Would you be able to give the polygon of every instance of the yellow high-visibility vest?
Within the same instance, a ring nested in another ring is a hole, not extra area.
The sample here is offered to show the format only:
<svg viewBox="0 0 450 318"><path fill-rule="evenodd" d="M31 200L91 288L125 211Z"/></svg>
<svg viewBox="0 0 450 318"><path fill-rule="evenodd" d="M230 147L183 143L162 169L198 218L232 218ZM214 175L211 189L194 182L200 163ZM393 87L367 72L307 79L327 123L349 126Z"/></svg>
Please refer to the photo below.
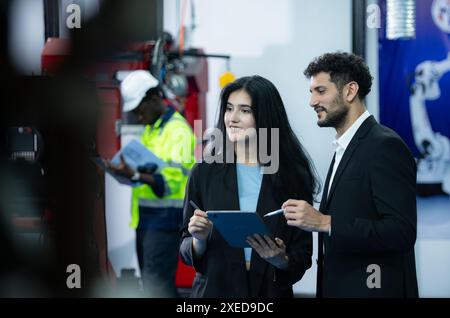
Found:
<svg viewBox="0 0 450 318"><path fill-rule="evenodd" d="M175 207L182 208L186 185L189 172L192 168L195 162L194 154L195 138L191 128L183 116L175 111L172 116L165 122L163 122L163 117L158 119L153 125L146 126L141 138L141 142L145 146L161 159L168 164L158 172L163 176L165 184L165 190L163 198L159 197L155 194L150 186L145 184L132 189L132 215L130 227L137 228L139 221L139 206L154 208L160 208Z"/></svg>

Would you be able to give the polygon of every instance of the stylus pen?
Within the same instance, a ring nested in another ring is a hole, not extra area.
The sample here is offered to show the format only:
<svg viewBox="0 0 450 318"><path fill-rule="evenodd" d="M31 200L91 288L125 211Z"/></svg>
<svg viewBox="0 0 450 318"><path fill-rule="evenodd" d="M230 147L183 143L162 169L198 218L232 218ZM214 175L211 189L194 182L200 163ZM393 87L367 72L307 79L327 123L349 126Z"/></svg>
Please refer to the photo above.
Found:
<svg viewBox="0 0 450 318"><path fill-rule="evenodd" d="M265 217L275 215L280 214L284 212L284 209L278 209L280 210L273 211L268 213L263 216Z"/></svg>
<svg viewBox="0 0 450 318"><path fill-rule="evenodd" d="M199 205L196 205L191 199L189 202L194 209L202 210L197 206Z"/></svg>

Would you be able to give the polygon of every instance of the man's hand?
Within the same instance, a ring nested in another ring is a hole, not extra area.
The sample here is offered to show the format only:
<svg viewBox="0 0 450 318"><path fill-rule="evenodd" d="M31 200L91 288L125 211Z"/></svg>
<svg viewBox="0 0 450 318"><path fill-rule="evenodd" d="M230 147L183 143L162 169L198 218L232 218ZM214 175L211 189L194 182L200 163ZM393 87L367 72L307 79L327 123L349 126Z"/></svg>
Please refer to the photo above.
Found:
<svg viewBox="0 0 450 318"><path fill-rule="evenodd" d="M128 165L127 165L123 156L124 155L120 155L120 164L117 166L112 165L110 161L105 162L106 166L115 173L119 175L121 175L125 177L130 178L135 174L135 171Z"/></svg>
<svg viewBox="0 0 450 318"><path fill-rule="evenodd" d="M288 266L288 258L285 252L286 251L286 247L283 241L279 238L275 238L275 243L269 236L265 235L262 238L259 234L255 234L247 238L247 242L258 254L262 258L274 266L280 269L286 269Z"/></svg>
<svg viewBox="0 0 450 318"><path fill-rule="evenodd" d="M282 207L285 211L284 214L288 225L299 227L301 229L312 232L312 231L323 232L329 232L331 227L331 216L323 214L313 208L308 202L301 200L295 200L291 199L283 203Z"/></svg>

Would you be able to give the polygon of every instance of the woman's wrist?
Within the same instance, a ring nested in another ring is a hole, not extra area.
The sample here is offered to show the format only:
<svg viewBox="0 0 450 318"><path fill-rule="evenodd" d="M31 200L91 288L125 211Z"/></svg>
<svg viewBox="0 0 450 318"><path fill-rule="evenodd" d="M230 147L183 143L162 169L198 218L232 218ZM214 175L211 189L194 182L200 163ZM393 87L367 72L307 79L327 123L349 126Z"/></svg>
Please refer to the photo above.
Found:
<svg viewBox="0 0 450 318"><path fill-rule="evenodd" d="M270 263L274 266L281 270L286 270L288 267L289 263L289 259L286 253L284 255L273 259Z"/></svg>
<svg viewBox="0 0 450 318"><path fill-rule="evenodd" d="M195 257L201 257L205 252L207 244L206 240L200 240L194 237L192 243L193 247L193 251L195 255Z"/></svg>

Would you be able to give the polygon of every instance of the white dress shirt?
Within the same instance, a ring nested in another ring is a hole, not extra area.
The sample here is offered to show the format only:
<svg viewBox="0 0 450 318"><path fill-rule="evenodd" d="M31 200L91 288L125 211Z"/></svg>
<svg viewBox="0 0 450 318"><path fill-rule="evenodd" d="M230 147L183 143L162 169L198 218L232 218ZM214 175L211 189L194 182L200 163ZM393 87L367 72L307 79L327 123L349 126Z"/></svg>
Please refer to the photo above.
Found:
<svg viewBox="0 0 450 318"><path fill-rule="evenodd" d="M370 117L370 113L366 110L350 127L350 128L345 131L343 135L333 141L333 145L335 148L335 159L332 173L328 187L327 192L327 197L329 196L329 192L331 188L334 178L337 169L345 151L354 136L359 128L366 119ZM331 225L328 233L331 237Z"/></svg>
<svg viewBox="0 0 450 318"><path fill-rule="evenodd" d="M333 182L336 171L342 158L344 153L348 146L350 142L363 122L369 117L370 117L370 113L366 110L344 133L343 135L333 141L333 145L335 148L335 160L332 173L327 191L327 196L328 196Z"/></svg>

